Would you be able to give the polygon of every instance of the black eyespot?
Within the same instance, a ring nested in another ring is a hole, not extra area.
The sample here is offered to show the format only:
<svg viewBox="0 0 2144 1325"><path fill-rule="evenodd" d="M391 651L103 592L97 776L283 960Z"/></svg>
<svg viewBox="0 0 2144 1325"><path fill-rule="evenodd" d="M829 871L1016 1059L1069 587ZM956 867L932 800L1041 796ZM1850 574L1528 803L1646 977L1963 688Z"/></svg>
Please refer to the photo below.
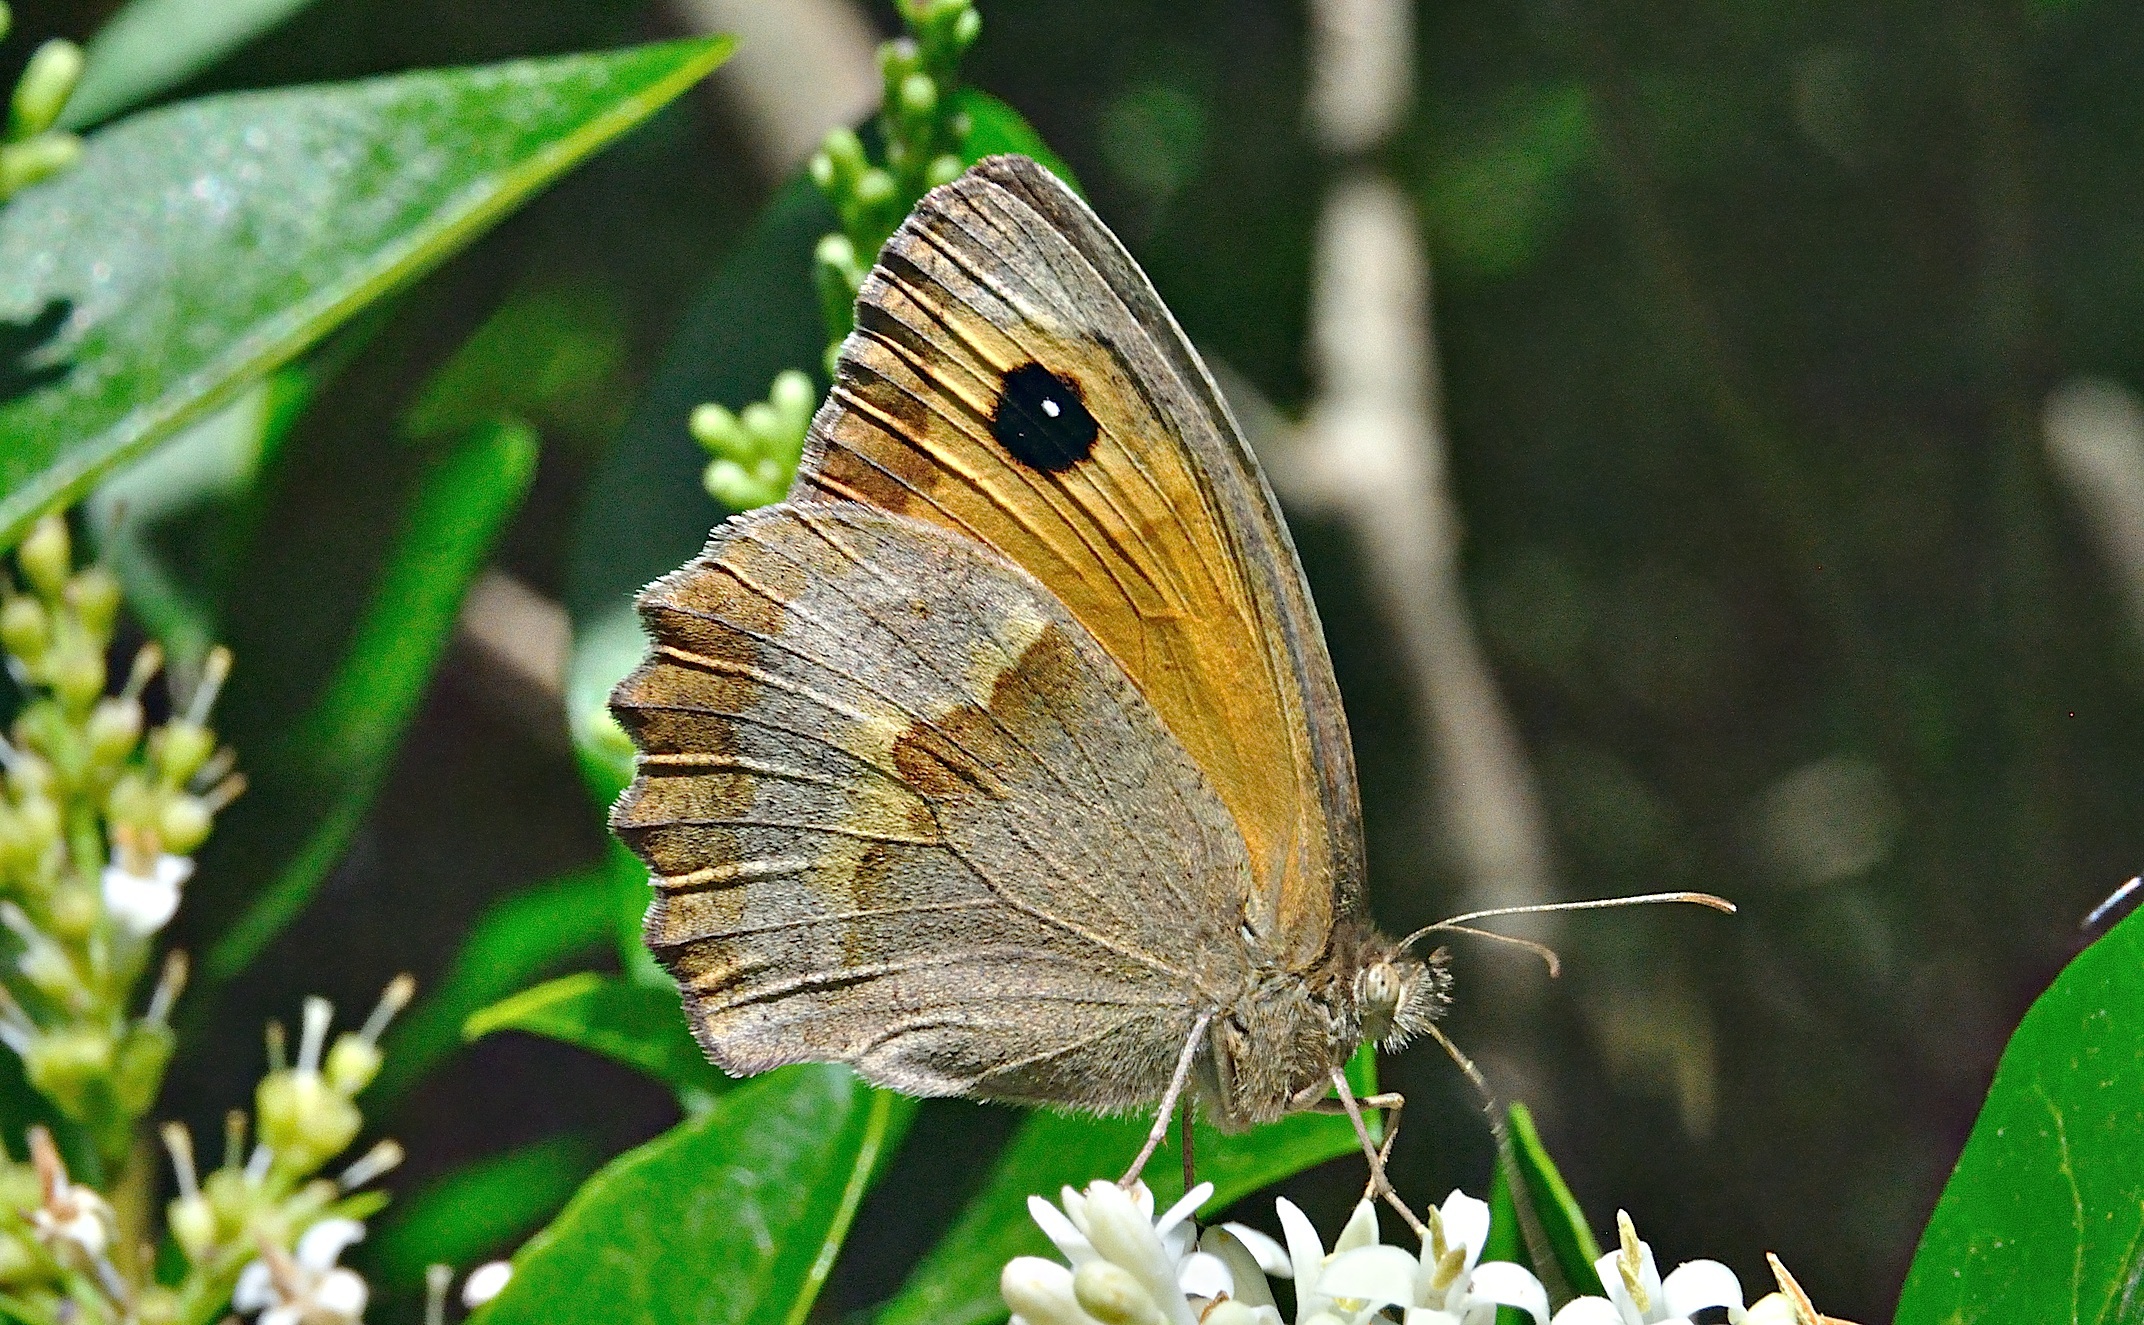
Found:
<svg viewBox="0 0 2144 1325"><path fill-rule="evenodd" d="M1098 425L1070 381L1033 362L1008 373L992 422L993 436L1019 461L1042 470L1055 471L1066 469L1089 456L1098 434Z"/></svg>

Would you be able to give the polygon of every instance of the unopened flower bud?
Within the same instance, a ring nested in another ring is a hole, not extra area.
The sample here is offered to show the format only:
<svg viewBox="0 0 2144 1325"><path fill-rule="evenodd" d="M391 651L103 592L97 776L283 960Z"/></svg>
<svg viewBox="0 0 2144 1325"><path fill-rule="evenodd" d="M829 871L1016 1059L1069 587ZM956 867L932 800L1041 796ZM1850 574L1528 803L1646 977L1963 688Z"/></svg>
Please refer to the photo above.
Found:
<svg viewBox="0 0 2144 1325"><path fill-rule="evenodd" d="M880 209L893 202L898 195L898 186L893 176L885 170L877 167L869 167L857 177L854 187L854 195L858 204L867 210Z"/></svg>
<svg viewBox="0 0 2144 1325"><path fill-rule="evenodd" d="M979 12L970 5L963 8L952 21L950 34L955 48L963 51L975 41L980 34L982 23Z"/></svg>
<svg viewBox="0 0 2144 1325"><path fill-rule="evenodd" d="M20 545L17 555L24 577L38 594L49 601L61 598L72 570L70 538L64 518L57 515L47 515L38 521Z"/></svg>
<svg viewBox="0 0 2144 1325"><path fill-rule="evenodd" d="M963 167L960 157L947 153L935 157L927 167L926 176L926 187L935 188L951 182L961 174Z"/></svg>
<svg viewBox="0 0 2144 1325"><path fill-rule="evenodd" d="M0 1233L0 1287L12 1287L41 1278L45 1272L45 1263L32 1244L16 1232Z"/></svg>
<svg viewBox="0 0 2144 1325"><path fill-rule="evenodd" d="M92 933L101 914L100 899L97 890L82 883L70 876L54 887L46 902L47 929L57 938L71 942L81 942Z"/></svg>
<svg viewBox="0 0 2144 1325"><path fill-rule="evenodd" d="M927 117L936 110L938 103L938 90L936 82L926 73L917 72L909 74L901 80L899 87L899 106L902 113L920 119Z"/></svg>
<svg viewBox="0 0 2144 1325"><path fill-rule="evenodd" d="M156 825L159 839L167 852L178 855L191 855L207 838L213 826L213 817L206 802L200 797L182 793L168 797L159 812Z"/></svg>
<svg viewBox="0 0 2144 1325"><path fill-rule="evenodd" d="M119 765L132 754L140 738L143 726L143 712L139 701L122 696L101 699L92 710L84 727L91 761L108 768Z"/></svg>
<svg viewBox="0 0 2144 1325"><path fill-rule="evenodd" d="M48 610L42 602L30 595L13 594L0 604L0 647L33 669L41 662L50 643L51 631Z"/></svg>
<svg viewBox="0 0 2144 1325"><path fill-rule="evenodd" d="M69 1116L80 1118L88 1113L93 1094L108 1086L114 1061L114 1047L109 1037L90 1027L71 1027L53 1030L37 1037L23 1055L24 1073L31 1085L59 1105Z"/></svg>
<svg viewBox="0 0 2144 1325"><path fill-rule="evenodd" d="M131 1025L117 1048L113 1072L113 1090L121 1109L131 1116L145 1115L154 1104L173 1053L175 1038L168 1025L143 1021Z"/></svg>
<svg viewBox="0 0 2144 1325"><path fill-rule="evenodd" d="M1000 1286L1002 1299L1013 1314L1030 1325L1088 1325L1088 1318L1073 1293L1072 1272L1062 1265L1038 1257L1024 1256L1008 1261L1001 1275Z"/></svg>
<svg viewBox="0 0 2144 1325"><path fill-rule="evenodd" d="M74 134L50 131L24 141L0 144L0 200L71 167L80 158L83 148L81 139Z"/></svg>
<svg viewBox="0 0 2144 1325"><path fill-rule="evenodd" d="M17 970L32 987L49 999L66 1007L78 1006L86 992L72 963L60 947L42 934L38 934L29 940L16 960Z"/></svg>
<svg viewBox="0 0 2144 1325"><path fill-rule="evenodd" d="M167 1223L174 1239L192 1262L200 1263L217 1242L217 1220L213 1209L206 1195L197 1192L193 1195L176 1198L167 1205Z"/></svg>
<svg viewBox="0 0 2144 1325"><path fill-rule="evenodd" d="M354 1096L371 1083L381 1068L384 1056L378 1046L353 1031L339 1036L327 1055L324 1070L330 1085L343 1096Z"/></svg>
<svg viewBox="0 0 2144 1325"><path fill-rule="evenodd" d="M105 693L107 677L103 652L84 638L75 640L71 646L54 651L50 681L55 693L69 713L84 713Z"/></svg>
<svg viewBox="0 0 2144 1325"><path fill-rule="evenodd" d="M84 67L84 52L75 43L62 39L52 39L43 43L32 55L15 89L10 110L9 137L16 140L26 139L43 132L54 124L79 81Z"/></svg>
<svg viewBox="0 0 2144 1325"><path fill-rule="evenodd" d="M38 862L59 840L61 829L61 814L57 805L48 795L36 794L19 801L15 809L14 822L19 838L20 860L30 863Z"/></svg>
<svg viewBox="0 0 2144 1325"><path fill-rule="evenodd" d="M104 567L92 565L77 571L67 585L66 594L86 628L99 640L108 642L121 604L122 590L116 577Z"/></svg>
<svg viewBox="0 0 2144 1325"><path fill-rule="evenodd" d="M1073 1275L1074 1294L1081 1308L1104 1325L1161 1325L1163 1317L1160 1309L1131 1272L1109 1261L1096 1259L1078 1268Z"/></svg>
<svg viewBox="0 0 2144 1325"><path fill-rule="evenodd" d="M196 774L214 751L216 738L213 732L202 724L176 717L151 735L151 756L165 785L172 787L182 786Z"/></svg>
<svg viewBox="0 0 2144 1325"><path fill-rule="evenodd" d="M356 1107L328 1084L319 1071L286 1070L265 1076L257 1089L256 1110L261 1140L285 1166L304 1173L347 1148L362 1126L362 1118Z"/></svg>

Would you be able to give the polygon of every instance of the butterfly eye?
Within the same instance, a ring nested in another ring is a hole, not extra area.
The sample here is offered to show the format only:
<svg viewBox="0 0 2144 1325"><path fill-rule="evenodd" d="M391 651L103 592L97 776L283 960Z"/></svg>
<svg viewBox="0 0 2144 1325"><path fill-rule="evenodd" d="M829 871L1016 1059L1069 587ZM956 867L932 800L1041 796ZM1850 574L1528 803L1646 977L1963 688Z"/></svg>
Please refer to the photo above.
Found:
<svg viewBox="0 0 2144 1325"><path fill-rule="evenodd" d="M1098 425L1072 382L1037 363L1028 363L1007 375L991 425L994 438L1022 463L1051 472L1066 469L1089 456L1098 434Z"/></svg>

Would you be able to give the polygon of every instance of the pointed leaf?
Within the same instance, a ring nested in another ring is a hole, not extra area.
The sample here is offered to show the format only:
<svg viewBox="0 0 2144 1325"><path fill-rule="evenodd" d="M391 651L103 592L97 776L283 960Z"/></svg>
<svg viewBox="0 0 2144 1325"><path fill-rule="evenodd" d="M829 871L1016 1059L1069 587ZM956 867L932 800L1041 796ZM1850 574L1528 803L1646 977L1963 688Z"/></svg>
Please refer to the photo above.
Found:
<svg viewBox="0 0 2144 1325"><path fill-rule="evenodd" d="M2144 915L2134 913L2078 956L2031 1006L2002 1056L1986 1102L1923 1234L1895 1318L1902 1325L2056 1319L2098 1325L2138 1320L2144 1297L2144 1093Z"/></svg>
<svg viewBox="0 0 2144 1325"><path fill-rule="evenodd" d="M1530 1113L1523 1104L1513 1103L1506 1114L1510 1153L1500 1166L1516 1177L1510 1191L1522 1236L1530 1251L1527 1260L1548 1289L1551 1300L1559 1305L1575 1296L1603 1294L1594 1263L1602 1254L1582 1211L1540 1139Z"/></svg>
<svg viewBox="0 0 2144 1325"><path fill-rule="evenodd" d="M598 1053L644 1073L672 1089L687 1114L699 1114L732 1085L731 1079L708 1061L686 1027L675 987L660 988L617 977L584 972L546 982L473 1013L464 1025L465 1038L472 1040L500 1030L517 1030L558 1040Z"/></svg>
<svg viewBox="0 0 2144 1325"><path fill-rule="evenodd" d="M106 22L88 44L84 72L59 121L62 128L81 130L175 88L311 4L314 0L133 0Z"/></svg>
<svg viewBox="0 0 2144 1325"><path fill-rule="evenodd" d="M28 347L0 367L0 545L11 544L39 513L80 496L102 473L219 406L361 308L440 261L570 166L649 115L722 61L730 46L717 38L611 52L211 98L149 112L92 135L78 164L0 208L0 317Z"/></svg>
<svg viewBox="0 0 2144 1325"><path fill-rule="evenodd" d="M869 1088L844 1068L810 1064L758 1077L724 1096L711 1110L614 1162L589 1181L561 1215L515 1256L515 1274L502 1294L470 1318L482 1325L602 1325L628 1320L647 1325L803 1325L872 1178L912 1117L914 1102Z"/></svg>

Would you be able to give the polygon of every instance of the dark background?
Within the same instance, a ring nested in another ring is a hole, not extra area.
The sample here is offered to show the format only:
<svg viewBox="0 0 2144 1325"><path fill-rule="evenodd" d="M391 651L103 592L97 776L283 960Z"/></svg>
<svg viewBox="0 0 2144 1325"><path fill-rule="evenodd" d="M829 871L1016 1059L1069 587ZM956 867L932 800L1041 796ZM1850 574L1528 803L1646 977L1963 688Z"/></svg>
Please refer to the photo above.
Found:
<svg viewBox="0 0 2144 1325"><path fill-rule="evenodd" d="M2138 625L2047 452L2041 415L2050 391L2081 374L2138 383L2144 286L2144 9L2101 3L1491 3L1420 7L1415 107L1384 163L1418 203L1436 281L1436 333L1471 609L1539 781L1566 896L1691 886L1733 896L1743 914L1617 913L1567 923L1557 984L1505 953L1462 948L1453 1035L1530 1106L1599 1232L1625 1207L1667 1264L1710 1255L1761 1284L1763 1250L1777 1250L1832 1313L1882 1320L2014 1020L2080 942L2078 918L2135 868L2144 756ZM1313 220L1330 167L1304 134L1304 13L1270 0L985 0L972 81L1015 105L1074 168L1199 344L1291 411L1309 397L1304 342ZM579 374L533 410L545 444L538 481L501 554L511 572L558 596L578 500L689 304L780 181L763 175L718 77L399 301L336 391L337 424L301 434L278 475L289 539L374 539L390 514L346 511L336 475L387 449L410 387L514 291L555 291L571 310ZM436 974L488 899L598 857L601 831L561 735L466 648L453 655L358 842L311 910L215 1009L213 1031L179 1066L168 1103L208 1131L259 1063L258 1023L318 988L355 1010L397 969ZM1347 525L1296 522L1358 738L1376 911L1395 930L1444 915L1462 890L1433 814L1416 697ZM662 4L323 0L186 92L268 85L618 44L682 31ZM471 1157L568 1131L600 1158L667 1125L667 1097L621 1070L558 1046L502 1036L469 1049L382 1123L411 1148L405 1191ZM880 1298L955 1209L1004 1113L948 1103L928 1107L901 1168L868 1209L824 1311ZM1387 1067L1413 1100L1397 1176L1417 1201L1487 1185L1487 1133L1448 1063L1426 1048ZM293 585L255 609L239 665L337 613L331 586ZM109 4L22 4L17 32L86 36ZM1360 1169L1343 1162L1289 1187L1336 1228Z"/></svg>

